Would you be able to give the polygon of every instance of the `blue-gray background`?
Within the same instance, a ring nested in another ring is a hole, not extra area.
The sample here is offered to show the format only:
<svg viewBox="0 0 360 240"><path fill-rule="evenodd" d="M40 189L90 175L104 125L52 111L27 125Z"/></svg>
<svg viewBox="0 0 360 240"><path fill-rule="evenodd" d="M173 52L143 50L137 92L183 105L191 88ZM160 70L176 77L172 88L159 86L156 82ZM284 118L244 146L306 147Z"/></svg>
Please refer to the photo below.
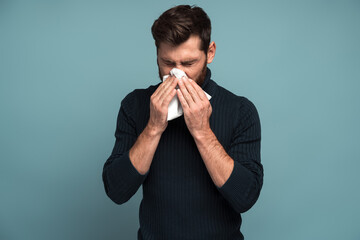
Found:
<svg viewBox="0 0 360 240"><path fill-rule="evenodd" d="M135 239L138 226L138 209L142 194L141 188L127 203L118 206L106 197L101 179L102 167L113 147L116 119L121 99L135 88L142 88L158 83L155 46L150 31L153 21L166 9L180 3L175 1L20 1L0 0L0 191L0 239L8 240L29 239ZM258 108L262 125L262 160L265 170L264 186L260 198L254 207L243 215L242 231L247 239L355 239L360 239L359 145L360 99L358 92L360 88L360 1L263 1L201 1L181 3L197 4L205 9L212 20L213 28L212 38L217 44L217 54L211 66L213 79L236 94L248 97Z"/></svg>

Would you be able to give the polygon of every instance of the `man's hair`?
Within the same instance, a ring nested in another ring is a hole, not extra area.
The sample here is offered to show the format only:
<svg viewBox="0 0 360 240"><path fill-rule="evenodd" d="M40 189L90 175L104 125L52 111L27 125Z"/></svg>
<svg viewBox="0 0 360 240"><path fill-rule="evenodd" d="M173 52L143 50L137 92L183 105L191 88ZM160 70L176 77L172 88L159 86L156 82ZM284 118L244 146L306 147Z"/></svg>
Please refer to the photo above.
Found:
<svg viewBox="0 0 360 240"><path fill-rule="evenodd" d="M167 43L172 45L177 46L189 39L190 35L196 35L200 37L201 43L200 50L204 51L206 55L210 44L211 28L211 22L208 16L202 8L196 6L184 5L179 5L166 11L156 20L154 22L151 29L155 44L158 50L161 43Z"/></svg>

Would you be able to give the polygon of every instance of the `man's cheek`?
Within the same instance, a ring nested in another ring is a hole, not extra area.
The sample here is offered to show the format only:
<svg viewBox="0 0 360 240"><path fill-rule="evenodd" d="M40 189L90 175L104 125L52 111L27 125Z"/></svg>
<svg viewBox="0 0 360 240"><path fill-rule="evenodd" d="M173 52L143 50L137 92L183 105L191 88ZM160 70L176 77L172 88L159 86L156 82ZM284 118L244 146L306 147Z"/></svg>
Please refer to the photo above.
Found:
<svg viewBox="0 0 360 240"><path fill-rule="evenodd" d="M161 68L162 74L163 75L169 75L172 68L168 67L163 67Z"/></svg>
<svg viewBox="0 0 360 240"><path fill-rule="evenodd" d="M185 70L184 72L185 72L187 77L194 80L194 77L196 77L194 74L194 72L189 70Z"/></svg>
<svg viewBox="0 0 360 240"><path fill-rule="evenodd" d="M188 75L187 74L188 78L189 78L195 81L196 81L198 76L195 74L192 73Z"/></svg>

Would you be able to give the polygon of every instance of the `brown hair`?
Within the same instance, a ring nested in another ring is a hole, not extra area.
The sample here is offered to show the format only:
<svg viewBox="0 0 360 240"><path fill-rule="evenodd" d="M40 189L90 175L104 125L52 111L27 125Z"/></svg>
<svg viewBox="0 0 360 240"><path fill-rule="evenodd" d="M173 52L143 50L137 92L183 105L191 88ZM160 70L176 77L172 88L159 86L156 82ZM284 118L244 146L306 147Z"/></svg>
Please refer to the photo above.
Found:
<svg viewBox="0 0 360 240"><path fill-rule="evenodd" d="M194 34L200 37L201 41L201 45L200 50L204 51L206 55L207 53L210 42L211 28L211 22L208 16L202 8L196 6L184 5L180 5L170 9L166 11L156 20L154 22L151 29L153 37L154 38L156 47L159 48L161 42L165 42L170 44L174 46L177 46L189 39L190 36Z"/></svg>

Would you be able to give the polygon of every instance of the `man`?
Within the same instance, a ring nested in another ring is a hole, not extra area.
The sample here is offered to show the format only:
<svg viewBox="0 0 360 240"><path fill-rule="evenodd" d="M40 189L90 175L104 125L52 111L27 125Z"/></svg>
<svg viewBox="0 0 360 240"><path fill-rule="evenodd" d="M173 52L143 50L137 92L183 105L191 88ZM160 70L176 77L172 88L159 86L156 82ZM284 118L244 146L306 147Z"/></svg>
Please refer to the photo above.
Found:
<svg viewBox="0 0 360 240"><path fill-rule="evenodd" d="M116 141L111 155L106 161L103 171L103 179L107 195L117 204L125 203L136 193L139 187L143 184L143 198L139 208L140 226L137 239L217 239L244 239L240 231L241 214L251 208L258 198L263 182L263 170L260 160L260 122L256 108L247 98L236 96L210 79L211 73L207 66L215 56L216 46L214 42L210 42L211 24L207 15L201 8L182 5L167 10L153 23L152 32L157 49L157 61L160 79L169 74L172 69L176 68L185 72L187 77L179 79L172 75L161 83L147 88L134 90L123 99L118 116L115 135ZM173 120L167 121L169 103L177 95L183 110L183 115ZM210 102L203 91L211 96Z"/></svg>

